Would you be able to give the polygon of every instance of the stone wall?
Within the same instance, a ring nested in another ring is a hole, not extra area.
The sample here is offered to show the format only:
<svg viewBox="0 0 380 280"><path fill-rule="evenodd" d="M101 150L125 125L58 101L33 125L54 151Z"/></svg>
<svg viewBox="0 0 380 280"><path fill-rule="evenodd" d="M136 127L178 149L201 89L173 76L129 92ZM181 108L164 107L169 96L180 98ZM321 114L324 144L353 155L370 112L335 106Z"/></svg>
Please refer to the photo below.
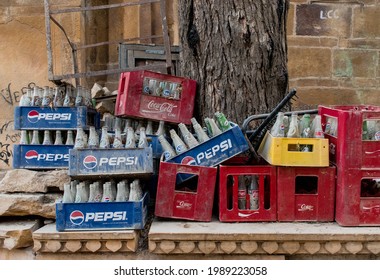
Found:
<svg viewBox="0 0 380 280"><path fill-rule="evenodd" d="M337 104L365 104L380 105L380 68L379 64L380 48L380 2L375 0L360 1L364 5L358 4L354 1L348 3L341 1L312 1L317 3L307 4L311 1L292 0L290 8L288 22L288 62L290 82L290 86L296 88L300 99L295 105L301 109L312 107L322 104L328 105Z"/></svg>

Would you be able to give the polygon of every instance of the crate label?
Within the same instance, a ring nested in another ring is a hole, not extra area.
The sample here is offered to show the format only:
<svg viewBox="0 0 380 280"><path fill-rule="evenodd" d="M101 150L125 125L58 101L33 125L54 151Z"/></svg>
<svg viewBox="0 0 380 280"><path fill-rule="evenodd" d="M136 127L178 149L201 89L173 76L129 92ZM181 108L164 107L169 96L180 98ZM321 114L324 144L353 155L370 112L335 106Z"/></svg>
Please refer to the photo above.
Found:
<svg viewBox="0 0 380 280"><path fill-rule="evenodd" d="M146 114L157 115L162 115L166 117L172 118L176 118L179 114L179 110L178 101L171 101L167 99L159 98L153 98L149 96L143 95L141 97L140 113Z"/></svg>
<svg viewBox="0 0 380 280"><path fill-rule="evenodd" d="M314 206L312 205L302 204L298 204L298 209L296 209L300 212L313 211L314 211Z"/></svg>

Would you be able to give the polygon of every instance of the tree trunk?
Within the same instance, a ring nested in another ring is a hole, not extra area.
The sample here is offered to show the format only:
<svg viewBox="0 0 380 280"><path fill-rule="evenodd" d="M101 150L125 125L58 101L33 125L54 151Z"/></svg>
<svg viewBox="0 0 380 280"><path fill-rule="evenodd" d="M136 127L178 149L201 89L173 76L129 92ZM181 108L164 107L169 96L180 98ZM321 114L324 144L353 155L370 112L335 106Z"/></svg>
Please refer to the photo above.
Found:
<svg viewBox="0 0 380 280"><path fill-rule="evenodd" d="M282 100L288 89L286 29L286 20L289 0L236 0L232 1L212 0L179 0L180 39L182 48L181 57L181 70L183 75L195 79L198 83L194 114L199 121L211 116L218 111L223 112L228 119L240 125L248 116L269 112Z"/></svg>

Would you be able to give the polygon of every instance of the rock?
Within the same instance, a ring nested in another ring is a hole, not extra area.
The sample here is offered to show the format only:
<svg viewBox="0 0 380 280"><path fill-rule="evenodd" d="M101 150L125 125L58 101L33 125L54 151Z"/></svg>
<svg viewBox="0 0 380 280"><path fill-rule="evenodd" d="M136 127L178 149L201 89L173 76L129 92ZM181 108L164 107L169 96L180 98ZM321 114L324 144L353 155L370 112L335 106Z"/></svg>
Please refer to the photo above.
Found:
<svg viewBox="0 0 380 280"><path fill-rule="evenodd" d="M13 170L9 170L4 177L0 182L0 192L5 193L15 193L13 192L22 193L20 192L29 193L46 193L54 189L63 191L63 187L64 183L70 182L70 178L67 173L67 170L40 171L34 171L23 169L15 169Z"/></svg>
<svg viewBox="0 0 380 280"><path fill-rule="evenodd" d="M50 219L55 219L55 201L62 198L62 194L34 194L18 193L16 194L0 194L0 216L39 216Z"/></svg>
<svg viewBox="0 0 380 280"><path fill-rule="evenodd" d="M91 90L91 94L92 98L96 98L104 96L104 91L102 87L102 86L97 83L94 83L94 84Z"/></svg>
<svg viewBox="0 0 380 280"><path fill-rule="evenodd" d="M100 102L96 105L96 109L99 113L104 114L109 113L114 114L115 106L114 102L113 101L109 101L103 100L105 101Z"/></svg>
<svg viewBox="0 0 380 280"><path fill-rule="evenodd" d="M104 95L107 96L111 95L111 91L106 87L103 87Z"/></svg>
<svg viewBox="0 0 380 280"><path fill-rule="evenodd" d="M11 250L21 248L25 248L29 247L33 245L33 241L32 234L35 230L39 229L42 225L38 220L17 220L13 221L0 222L0 248Z"/></svg>

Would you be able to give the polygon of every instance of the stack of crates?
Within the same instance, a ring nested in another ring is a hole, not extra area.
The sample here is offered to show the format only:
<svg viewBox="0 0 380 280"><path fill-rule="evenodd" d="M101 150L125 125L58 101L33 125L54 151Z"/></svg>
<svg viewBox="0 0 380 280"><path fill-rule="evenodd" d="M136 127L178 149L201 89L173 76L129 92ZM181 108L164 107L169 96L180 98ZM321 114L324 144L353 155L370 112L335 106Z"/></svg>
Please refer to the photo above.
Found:
<svg viewBox="0 0 380 280"><path fill-rule="evenodd" d="M17 106L14 111L14 128L17 130L25 130L31 133L34 131L38 131L41 144L46 130L50 131L52 140L54 141L55 132L59 130L62 134L64 144L67 136L67 131L72 130L75 138L75 132L78 126L86 130L91 126L99 127L100 123L99 115L95 110L85 106L71 107L55 107L23 106ZM14 153L13 168L32 169L40 170L47 169L68 168L69 162L69 150L74 146L68 145L44 145L16 144L14 147Z"/></svg>
<svg viewBox="0 0 380 280"><path fill-rule="evenodd" d="M249 165L242 165L237 163L221 166L219 177L219 219L223 222L302 221L312 221L325 222L334 220L335 192L335 185L336 167L329 166L328 139L304 138L295 138L273 137L268 131L257 152L265 161ZM244 184L245 179L247 187L252 180L256 180L257 188L256 195L249 194L249 189L241 194L239 188L239 184ZM293 147L307 145L310 151L305 153ZM245 197L246 205L238 204L241 196Z"/></svg>
<svg viewBox="0 0 380 280"><path fill-rule="evenodd" d="M337 168L336 210L335 219L338 224L342 226L369 226L380 225L380 132L380 106L362 106L334 106L330 107L324 106L319 106L319 113L322 117L322 125L330 144L329 148L330 158Z"/></svg>

